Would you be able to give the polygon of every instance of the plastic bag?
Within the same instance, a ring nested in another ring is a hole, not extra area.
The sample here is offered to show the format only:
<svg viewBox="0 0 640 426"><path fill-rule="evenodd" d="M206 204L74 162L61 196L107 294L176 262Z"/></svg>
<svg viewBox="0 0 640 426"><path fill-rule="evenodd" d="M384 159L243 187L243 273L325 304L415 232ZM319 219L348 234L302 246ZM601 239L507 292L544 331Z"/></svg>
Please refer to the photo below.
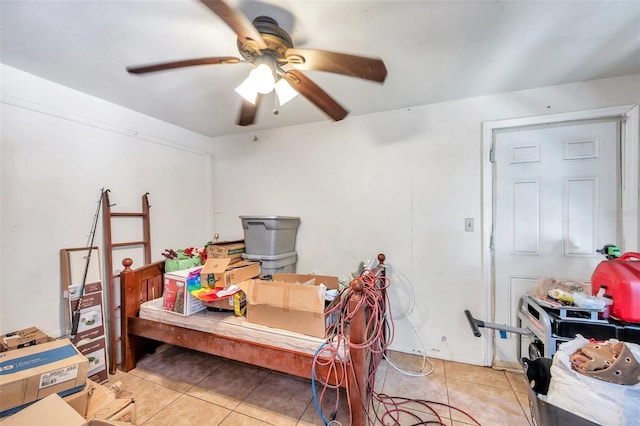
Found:
<svg viewBox="0 0 640 426"><path fill-rule="evenodd" d="M584 293L574 292L573 295L574 300L574 304L579 307L586 308L599 309L603 309L606 305L606 301L603 299L597 299L590 295Z"/></svg>
<svg viewBox="0 0 640 426"><path fill-rule="evenodd" d="M200 266L201 264L200 258L198 257L191 258L187 257L188 258L165 259L165 272L172 272L180 270L188 269L194 267Z"/></svg>
<svg viewBox="0 0 640 426"><path fill-rule="evenodd" d="M533 288L532 295L542 300L546 299L550 291L556 290L560 293L565 293L573 295L575 293L591 294L589 286L580 281L558 280L553 278L545 277L539 280Z"/></svg>
<svg viewBox="0 0 640 426"><path fill-rule="evenodd" d="M544 400L574 414L599 424L611 426L619 426L640 425L640 385L628 386L609 383L601 380L585 376L573 370L570 364L570 356L590 342L579 334L575 339L561 344L559 349L554 355L551 370L551 379L548 392L546 397L539 396ZM632 343L626 343L636 359L640 360L640 346Z"/></svg>

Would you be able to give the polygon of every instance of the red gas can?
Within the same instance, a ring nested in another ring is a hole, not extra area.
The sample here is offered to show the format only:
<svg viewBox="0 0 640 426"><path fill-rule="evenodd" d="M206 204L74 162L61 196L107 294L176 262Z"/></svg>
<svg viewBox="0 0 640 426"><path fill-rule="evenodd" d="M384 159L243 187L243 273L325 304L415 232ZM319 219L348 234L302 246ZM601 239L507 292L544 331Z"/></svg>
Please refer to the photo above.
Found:
<svg viewBox="0 0 640 426"><path fill-rule="evenodd" d="M599 289L603 285L607 287L606 293L612 296L613 302L611 316L626 322L636 322L640 323L640 253L628 252L617 258L601 262L596 268L592 276L592 292L595 296Z"/></svg>

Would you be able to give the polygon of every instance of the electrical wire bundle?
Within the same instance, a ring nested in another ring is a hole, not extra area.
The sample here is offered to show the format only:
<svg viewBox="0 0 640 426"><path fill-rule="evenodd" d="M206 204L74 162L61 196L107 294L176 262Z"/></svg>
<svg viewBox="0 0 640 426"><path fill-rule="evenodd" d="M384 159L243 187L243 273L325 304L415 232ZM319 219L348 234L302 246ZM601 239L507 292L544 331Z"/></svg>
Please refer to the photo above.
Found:
<svg viewBox="0 0 640 426"><path fill-rule="evenodd" d="M364 384L365 394L358 397L367 412L372 400L376 372L388 345L393 340L393 327L386 321L387 291L390 281L382 273L382 267L374 270L364 270L340 295L337 302L326 311L327 315L337 318L327 330L327 339L316 352L313 363L312 378L312 385L316 409L325 425L337 425L342 424L335 420L340 401L339 394L341 385L347 390L347 401L351 401L350 392L360 392ZM349 383L349 380L358 380L352 369L352 363L347 362L350 349L365 349L368 356L368 366L366 383ZM349 338L350 323L357 315L361 315L362 308L367 310L363 343L352 343ZM328 420L322 412L323 401L328 390L335 390L335 406ZM326 375L321 378L317 377L317 372L320 367L326 367ZM315 383L316 379L322 386L322 390L317 395ZM351 310L350 303L352 299L357 302Z"/></svg>
<svg viewBox="0 0 640 426"><path fill-rule="evenodd" d="M400 420L400 415L405 414L404 426L430 425L446 426L442 419L433 406L436 405L450 408L464 415L476 425L481 426L480 423L469 414L464 411L445 403L440 402L385 395L374 393L374 399L379 402L383 409L379 409L376 413L376 418L381 424L388 425L401 425ZM423 412L429 413L438 420L425 420L419 414L425 414L416 412L415 406L420 406ZM407 423L406 417L414 419L411 423Z"/></svg>
<svg viewBox="0 0 640 426"><path fill-rule="evenodd" d="M365 409L368 424L399 425L401 415L405 425L446 425L433 406L447 407L462 414L475 424L480 425L471 415L446 403L401 397L396 397L374 392L377 369L384 358L389 365L404 374L417 377L425 376L433 372L433 366L427 373L413 374L402 371L391 362L385 355L388 345L393 341L394 329L387 292L391 280L384 272L385 264L374 270L364 269L340 295L335 303L326 310L327 315L333 315L337 318L327 330L327 339L318 349L314 355L312 372L312 389L316 410L325 425L343 425L336 419L340 400L340 386L346 389L350 419L349 424L353 424L350 392L359 392L358 399ZM351 349L365 349L368 367L364 393L361 395L362 383L349 383L360 378L353 372L352 363L348 362ZM360 309L366 309L365 340L358 344L351 342L349 335L349 326L352 320L361 314ZM323 412L323 402L328 391L335 391L335 405L327 419ZM325 372L324 377L318 377L318 372L321 368ZM350 309L351 299L356 300L354 309ZM316 389L316 380L321 386L320 393ZM425 355L421 372L428 361ZM430 414L430 421L422 418ZM374 402L379 406L374 408Z"/></svg>

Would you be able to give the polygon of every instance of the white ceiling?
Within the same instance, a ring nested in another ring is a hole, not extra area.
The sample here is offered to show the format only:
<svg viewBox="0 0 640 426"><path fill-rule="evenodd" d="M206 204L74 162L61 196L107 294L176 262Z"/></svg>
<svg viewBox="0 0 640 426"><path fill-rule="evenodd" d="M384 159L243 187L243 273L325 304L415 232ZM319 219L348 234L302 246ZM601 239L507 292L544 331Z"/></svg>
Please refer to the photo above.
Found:
<svg viewBox="0 0 640 426"><path fill-rule="evenodd" d="M337 74L308 71L307 75L354 115L408 107L468 97L608 77L640 73L640 1L436 1L294 0L227 1L251 19L259 15L272 16L293 38L296 47L314 48L382 58L388 69L387 81L383 85ZM235 124L242 99L233 90L251 70L247 63L191 67L142 75L129 75L126 66L211 56L238 56L235 33L219 18L197 0L74 0L1 0L0 57L4 64L199 133L212 136L326 120L325 115L301 95L281 108L279 115L272 114L273 102L269 97L263 101L254 125L246 129Z"/></svg>

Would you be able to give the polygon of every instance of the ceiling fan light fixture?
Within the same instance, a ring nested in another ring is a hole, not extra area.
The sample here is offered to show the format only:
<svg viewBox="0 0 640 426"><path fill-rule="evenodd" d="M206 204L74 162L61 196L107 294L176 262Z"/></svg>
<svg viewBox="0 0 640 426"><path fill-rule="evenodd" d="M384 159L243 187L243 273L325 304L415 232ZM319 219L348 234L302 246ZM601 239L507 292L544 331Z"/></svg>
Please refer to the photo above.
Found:
<svg viewBox="0 0 640 426"><path fill-rule="evenodd" d="M250 76L245 79L239 86L235 88L235 91L243 97L247 101L255 105L258 93L255 87L250 74Z"/></svg>
<svg viewBox="0 0 640 426"><path fill-rule="evenodd" d="M271 92L274 88L275 84L275 79L273 69L269 65L265 64L259 64L255 69L251 71L249 76L254 86L255 90L259 93L263 94L267 94Z"/></svg>
<svg viewBox="0 0 640 426"><path fill-rule="evenodd" d="M283 77L275 85L275 89L278 100L281 106L285 104L299 94Z"/></svg>
<svg viewBox="0 0 640 426"><path fill-rule="evenodd" d="M265 63L259 63L249 74L249 76L234 90L238 93L245 99L253 104L255 104L258 93L263 94L267 94L274 90L275 82L275 78L273 68L269 65Z"/></svg>

